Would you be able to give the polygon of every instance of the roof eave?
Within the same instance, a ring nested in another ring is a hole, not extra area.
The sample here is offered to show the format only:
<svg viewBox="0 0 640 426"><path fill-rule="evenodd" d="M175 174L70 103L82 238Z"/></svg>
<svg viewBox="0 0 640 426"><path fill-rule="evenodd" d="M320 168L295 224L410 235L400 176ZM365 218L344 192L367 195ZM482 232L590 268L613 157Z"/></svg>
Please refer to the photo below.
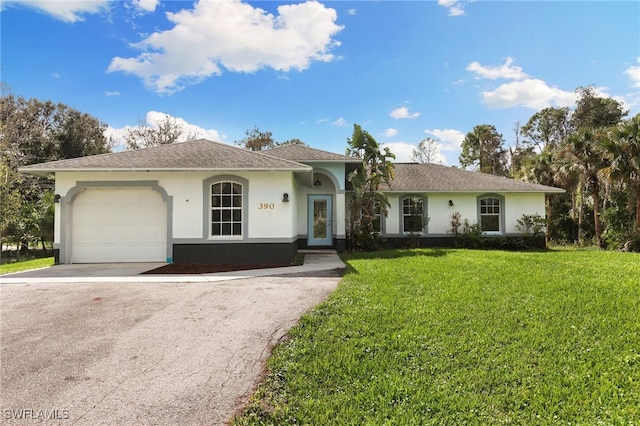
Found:
<svg viewBox="0 0 640 426"><path fill-rule="evenodd" d="M362 160L329 160L316 159L312 160L295 160L296 162L305 163L328 163L347 164L358 164L362 163Z"/></svg>
<svg viewBox="0 0 640 426"><path fill-rule="evenodd" d="M492 193L490 192L499 193L539 193L548 194L563 193L567 192L563 189L547 190L516 190L494 189L463 190L457 190L453 189L447 190L414 189L394 189L386 190L382 189L381 192L390 193L398 193L403 194L409 192L443 193Z"/></svg>
<svg viewBox="0 0 640 426"><path fill-rule="evenodd" d="M174 171L203 171L226 172L235 171L233 172L244 171L278 171L301 172L312 172L313 168L305 165L305 167L284 167L280 168L276 167L242 167L210 168L64 168L42 169L20 168L18 170L23 173L41 176L47 176L54 173L65 172L65 173L88 172L129 172Z"/></svg>

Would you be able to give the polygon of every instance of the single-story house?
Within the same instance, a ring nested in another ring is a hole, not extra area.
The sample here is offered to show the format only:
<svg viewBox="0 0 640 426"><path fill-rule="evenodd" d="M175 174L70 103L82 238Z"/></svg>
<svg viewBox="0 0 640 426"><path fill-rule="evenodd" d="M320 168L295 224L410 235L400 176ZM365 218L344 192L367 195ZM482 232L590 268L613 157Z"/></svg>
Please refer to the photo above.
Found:
<svg viewBox="0 0 640 426"><path fill-rule="evenodd" d="M55 177L55 258L57 263L129 262L190 262L211 263L248 262L256 264L288 263L300 248L332 248L342 251L345 247L350 192L346 176L360 164L359 159L298 145L287 145L265 151L255 152L217 142L198 140L155 147L35 164L19 169L25 173ZM452 238L449 232L452 213L459 212L463 219L482 224L486 234L503 235L517 234L517 220L525 214L545 215L545 194L560 193L561 189L432 164L401 164L395 164L395 179L384 189L391 203L387 216L376 222L377 231L390 241L400 241L418 233L425 243L443 245ZM407 217L417 211L425 218L419 230Z"/></svg>

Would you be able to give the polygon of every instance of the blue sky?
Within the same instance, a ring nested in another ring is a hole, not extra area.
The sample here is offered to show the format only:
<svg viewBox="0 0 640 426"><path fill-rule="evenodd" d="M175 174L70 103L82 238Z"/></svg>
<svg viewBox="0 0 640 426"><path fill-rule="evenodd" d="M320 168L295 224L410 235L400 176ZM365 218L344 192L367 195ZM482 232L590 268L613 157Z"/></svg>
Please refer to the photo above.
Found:
<svg viewBox="0 0 640 426"><path fill-rule="evenodd" d="M356 122L397 155L399 161L409 161L411 150L426 137L437 139L442 163L457 165L461 139L478 124L494 124L509 145L513 143L515 122L525 123L534 113L547 106L573 106L576 88L592 84L600 94L623 102L632 116L640 112L640 1L360 1L288 2L224 0L176 1L138 0L19 1L3 0L1 15L1 79L16 96L61 102L96 117L109 125L108 133L118 142L126 129L144 121L151 126L166 114L180 120L188 131L231 144L255 126L271 133L277 141L298 138L313 147L343 154Z"/></svg>

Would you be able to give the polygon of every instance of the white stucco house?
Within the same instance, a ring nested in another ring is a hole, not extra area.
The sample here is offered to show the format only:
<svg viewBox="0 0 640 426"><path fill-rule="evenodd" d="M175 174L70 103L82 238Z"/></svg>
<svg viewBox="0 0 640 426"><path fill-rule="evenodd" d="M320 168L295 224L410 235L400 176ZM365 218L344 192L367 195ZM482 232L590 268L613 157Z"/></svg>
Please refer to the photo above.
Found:
<svg viewBox="0 0 640 426"><path fill-rule="evenodd" d="M57 263L130 262L189 262L212 263L250 262L256 264L288 263L300 248L334 248L341 252L345 247L349 192L346 175L360 164L359 159L298 145L284 146L256 153L216 141L199 140L155 147L37 164L21 168L22 173L54 177L56 198L54 251ZM409 234L418 232L425 245L446 245L453 238L448 234L452 214L458 211L464 219L482 224L486 233L496 235L517 235L516 221L524 214L545 215L545 194L560 193L561 189L431 164L399 164L394 165L396 176L390 187L384 187L391 204L387 217L381 217L378 230L391 244L401 244ZM425 218L423 229L413 229L407 218L410 209L414 212L418 209Z"/></svg>

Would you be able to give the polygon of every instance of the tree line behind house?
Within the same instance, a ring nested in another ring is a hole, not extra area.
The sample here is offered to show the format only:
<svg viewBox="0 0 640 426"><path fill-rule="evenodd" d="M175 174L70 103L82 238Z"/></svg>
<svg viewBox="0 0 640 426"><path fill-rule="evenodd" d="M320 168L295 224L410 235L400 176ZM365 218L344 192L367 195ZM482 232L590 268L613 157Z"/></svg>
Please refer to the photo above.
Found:
<svg viewBox="0 0 640 426"><path fill-rule="evenodd" d="M491 125L477 125L464 139L459 159L461 166L487 173L566 189L566 193L554 195L547 199L547 240L565 243L596 244L601 248L622 249L640 251L640 114L628 119L622 104L614 99L597 96L593 87L577 88L578 98L575 108L547 107L536 113L522 126L516 123L514 144L506 148L503 136Z"/></svg>

